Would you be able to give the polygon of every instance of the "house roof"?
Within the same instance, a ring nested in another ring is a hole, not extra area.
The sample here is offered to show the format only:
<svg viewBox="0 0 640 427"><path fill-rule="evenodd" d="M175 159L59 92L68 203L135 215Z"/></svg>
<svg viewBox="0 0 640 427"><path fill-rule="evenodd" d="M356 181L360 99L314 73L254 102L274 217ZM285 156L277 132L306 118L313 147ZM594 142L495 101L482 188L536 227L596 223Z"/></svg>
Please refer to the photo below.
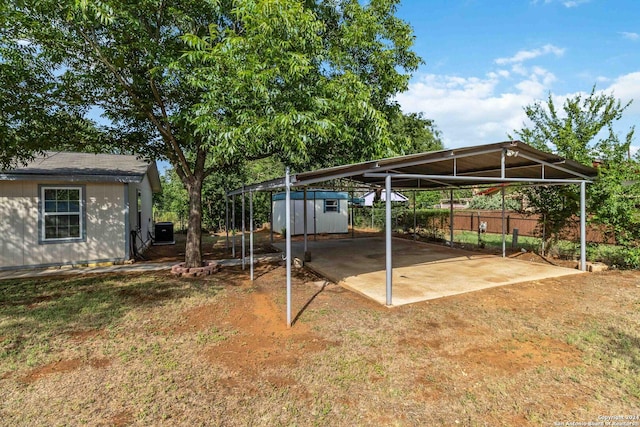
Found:
<svg viewBox="0 0 640 427"><path fill-rule="evenodd" d="M410 199L404 195L395 191L391 191L391 202L406 202ZM376 192L374 191L370 191L363 196L365 206L373 206L374 200L375 200ZM380 201L386 201L386 192L382 191L380 194Z"/></svg>
<svg viewBox="0 0 640 427"><path fill-rule="evenodd" d="M568 184L572 182L589 181L597 176L596 169L556 155L538 150L520 141L507 141L498 143L416 154L377 160L310 171L291 175L292 186L310 185L331 180L345 178L373 187L384 187L386 176L391 176L393 189L427 189L450 188L468 185L492 185L517 182L539 184ZM244 191L280 188L285 185L285 177L244 187ZM231 191L229 194L239 194L242 190Z"/></svg>
<svg viewBox="0 0 640 427"><path fill-rule="evenodd" d="M34 180L72 182L106 182L137 183L142 181L147 173L153 192L161 192L161 186L157 167L155 162L148 162L131 155L102 154L65 152L46 152L24 166L0 172L0 180Z"/></svg>

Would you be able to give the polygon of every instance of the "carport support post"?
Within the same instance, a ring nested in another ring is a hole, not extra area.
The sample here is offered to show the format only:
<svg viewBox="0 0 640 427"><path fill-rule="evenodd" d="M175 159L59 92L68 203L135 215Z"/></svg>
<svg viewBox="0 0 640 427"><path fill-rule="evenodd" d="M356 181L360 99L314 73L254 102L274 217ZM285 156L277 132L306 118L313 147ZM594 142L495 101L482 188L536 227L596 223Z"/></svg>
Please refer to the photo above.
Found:
<svg viewBox="0 0 640 427"><path fill-rule="evenodd" d="M251 189L249 192L249 201L250 223L250 278L252 282L254 279L254 229L253 206L253 192Z"/></svg>
<svg viewBox="0 0 640 427"><path fill-rule="evenodd" d="M371 210L371 227L373 230L374 226L374 201L372 201Z"/></svg>
<svg viewBox="0 0 640 427"><path fill-rule="evenodd" d="M235 221L235 195L232 195L232 200L231 198L232 204L232 258L235 258L236 254L235 250L236 242L235 230L236 226Z"/></svg>
<svg viewBox="0 0 640 427"><path fill-rule="evenodd" d="M274 228L273 207L273 192L270 192L270 241L273 245L274 239L274 232L273 228Z"/></svg>
<svg viewBox="0 0 640 427"><path fill-rule="evenodd" d="M505 187L503 182L501 190L501 205L502 213L501 211L502 219L502 257L505 258L506 256L506 237L505 224L506 226L505 219Z"/></svg>
<svg viewBox="0 0 640 427"><path fill-rule="evenodd" d="M285 206L286 242L285 246L286 256L286 296L287 326L291 328L291 264L292 260L291 239L291 208L290 204L291 200L290 189L290 178L289 169L287 166L285 176Z"/></svg>
<svg viewBox="0 0 640 427"><path fill-rule="evenodd" d="M417 200L416 198L417 194L415 190L413 192L413 239L417 241L417 223L416 208Z"/></svg>
<svg viewBox="0 0 640 427"><path fill-rule="evenodd" d="M581 241L580 250L580 267L582 271L586 271L586 182L582 181L580 184L580 243Z"/></svg>
<svg viewBox="0 0 640 427"><path fill-rule="evenodd" d="M229 245L229 223L228 196L225 191L225 236L226 234L225 241L225 254L228 253Z"/></svg>
<svg viewBox="0 0 640 427"><path fill-rule="evenodd" d="M304 201L303 210L303 223L304 245L304 249L303 258L306 263L308 260L308 240L307 217L308 212L307 207L307 187L305 186L303 190L303 197Z"/></svg>
<svg viewBox="0 0 640 427"><path fill-rule="evenodd" d="M354 207L354 194L353 190L350 191L351 205L351 231L352 239L355 238L355 223L354 212L355 214Z"/></svg>
<svg viewBox="0 0 640 427"><path fill-rule="evenodd" d="M451 189L450 192L450 247L454 248L453 247L454 237L454 218L453 197L453 189Z"/></svg>
<svg viewBox="0 0 640 427"><path fill-rule="evenodd" d="M245 233L246 229L245 220L245 201L244 184L242 187L242 195L241 193L242 201L242 206L241 229L242 227L241 234L242 232L241 239L241 243L242 247L241 250L242 266L242 270L245 270L245 255L246 251L245 246Z"/></svg>
<svg viewBox="0 0 640 427"><path fill-rule="evenodd" d="M385 252L386 256L386 306L392 306L392 226L391 203L391 175L387 175L385 178L386 202L385 200L386 219L386 226L385 231L386 239L386 248Z"/></svg>

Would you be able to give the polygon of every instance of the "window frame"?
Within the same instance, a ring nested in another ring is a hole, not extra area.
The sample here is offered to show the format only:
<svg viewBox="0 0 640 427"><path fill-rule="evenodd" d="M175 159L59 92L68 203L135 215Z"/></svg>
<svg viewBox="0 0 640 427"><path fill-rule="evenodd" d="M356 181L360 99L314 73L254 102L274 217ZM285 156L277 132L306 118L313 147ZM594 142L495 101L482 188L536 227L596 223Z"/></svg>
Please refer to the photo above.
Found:
<svg viewBox="0 0 640 427"><path fill-rule="evenodd" d="M324 202L324 213L339 213L340 211L340 203L339 199L325 199ZM329 202L331 202L331 205L329 205Z"/></svg>
<svg viewBox="0 0 640 427"><path fill-rule="evenodd" d="M42 184L38 186L38 236L39 244L51 244L77 242L82 242L86 241L86 189L84 185L61 185L59 184L47 185ZM61 213L53 212L46 213L45 190L75 190L79 191L79 204L78 211ZM79 237L68 237L46 238L46 217L51 216L59 216L60 214L70 216L78 216Z"/></svg>

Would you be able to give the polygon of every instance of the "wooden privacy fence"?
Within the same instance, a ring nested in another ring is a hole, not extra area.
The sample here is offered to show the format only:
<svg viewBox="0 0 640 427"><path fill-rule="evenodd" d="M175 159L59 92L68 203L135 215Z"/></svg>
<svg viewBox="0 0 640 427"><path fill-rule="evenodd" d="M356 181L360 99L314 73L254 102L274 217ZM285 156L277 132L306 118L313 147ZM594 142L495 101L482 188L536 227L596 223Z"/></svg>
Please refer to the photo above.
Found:
<svg viewBox="0 0 640 427"><path fill-rule="evenodd" d="M500 234L502 230L502 213L498 210L454 210L454 231L470 231L477 232L480 222L487 222L486 232ZM450 214L448 210L429 210L425 212L418 209L416 221L418 227L433 237L448 238ZM520 236L542 237L543 231L539 222L539 215L527 215L513 211L505 211L505 230L507 235L511 235L516 228ZM384 228L384 208L370 208L365 210L356 210L356 218L359 225ZM414 217L411 209L401 208L403 209L394 209L392 213L394 226L406 230L413 229ZM593 243L601 243L616 244L615 239L607 236L603 231L594 226L587 224L587 230L586 241ZM567 240L578 242L580 238L579 218L575 217L563 232L561 238Z"/></svg>
<svg viewBox="0 0 640 427"><path fill-rule="evenodd" d="M486 233L502 233L502 211L454 211L454 230L463 231L478 231L480 222L486 222L487 226ZM509 211L505 213L505 226L506 234L512 234L514 229L517 229L520 236L530 236L541 237L542 233L541 226L539 222L540 215L526 215L516 212ZM586 241L596 243L606 243L615 244L615 239L606 237L602 231L593 226L587 225ZM575 226L567 227L563 232L563 237L569 240L579 240L580 236L579 223L579 219L575 217ZM449 217L444 218L444 228L449 228Z"/></svg>

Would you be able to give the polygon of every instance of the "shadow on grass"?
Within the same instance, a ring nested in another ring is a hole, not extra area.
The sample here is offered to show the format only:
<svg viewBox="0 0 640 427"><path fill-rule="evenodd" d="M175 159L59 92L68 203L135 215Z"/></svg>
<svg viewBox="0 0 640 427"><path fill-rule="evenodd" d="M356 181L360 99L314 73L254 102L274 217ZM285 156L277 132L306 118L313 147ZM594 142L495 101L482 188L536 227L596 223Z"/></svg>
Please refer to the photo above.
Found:
<svg viewBox="0 0 640 427"><path fill-rule="evenodd" d="M207 296L214 295L224 288L215 282L179 279L168 275L145 274L135 275L109 275L76 277L60 277L44 279L0 281L0 359L8 354L20 352L23 346L34 345L34 341L64 333L81 330L97 330L111 326L133 309L143 306L158 305L168 301L200 295Z"/></svg>

